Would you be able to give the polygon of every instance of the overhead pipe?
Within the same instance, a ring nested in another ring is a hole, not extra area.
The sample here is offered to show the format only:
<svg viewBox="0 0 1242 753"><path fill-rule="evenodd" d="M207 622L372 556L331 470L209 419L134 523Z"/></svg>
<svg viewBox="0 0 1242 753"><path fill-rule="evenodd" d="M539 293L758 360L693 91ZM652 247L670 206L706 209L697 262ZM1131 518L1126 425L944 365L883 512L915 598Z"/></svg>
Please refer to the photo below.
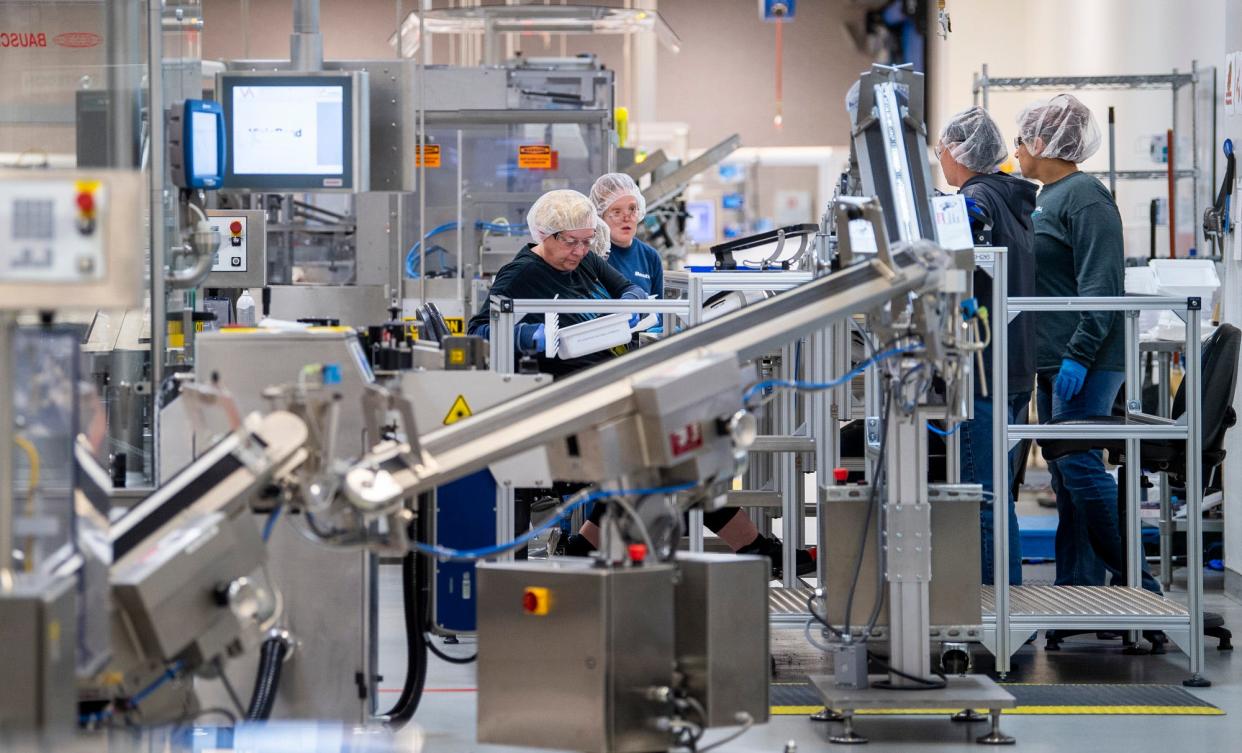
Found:
<svg viewBox="0 0 1242 753"><path fill-rule="evenodd" d="M323 66L323 45L320 30L320 0L293 0L293 32L290 38L290 60L295 71L321 71Z"/></svg>

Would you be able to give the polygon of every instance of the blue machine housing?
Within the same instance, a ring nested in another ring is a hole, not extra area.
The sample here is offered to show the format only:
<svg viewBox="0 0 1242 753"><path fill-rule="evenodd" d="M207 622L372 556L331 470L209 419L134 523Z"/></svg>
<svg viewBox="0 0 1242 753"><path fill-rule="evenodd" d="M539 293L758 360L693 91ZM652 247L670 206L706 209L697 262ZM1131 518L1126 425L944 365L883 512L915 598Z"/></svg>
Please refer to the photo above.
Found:
<svg viewBox="0 0 1242 753"><path fill-rule="evenodd" d="M181 123L181 181L174 175L174 181L187 188L200 189L218 189L223 185L226 155L226 136L223 107L220 103L208 100L186 99L183 104L184 108ZM214 122L214 128L205 130L195 126L201 124L204 117L210 117ZM209 133L214 134L214 150L211 144L203 144L202 140ZM209 152L214 154L214 166L203 157Z"/></svg>
<svg viewBox="0 0 1242 753"><path fill-rule="evenodd" d="M490 471L483 470L440 487L436 491L433 518L435 544L457 549L469 549L493 545L497 542L496 523L496 486ZM433 566L433 630L445 633L470 633L476 630L477 581L474 562L443 561L435 560Z"/></svg>

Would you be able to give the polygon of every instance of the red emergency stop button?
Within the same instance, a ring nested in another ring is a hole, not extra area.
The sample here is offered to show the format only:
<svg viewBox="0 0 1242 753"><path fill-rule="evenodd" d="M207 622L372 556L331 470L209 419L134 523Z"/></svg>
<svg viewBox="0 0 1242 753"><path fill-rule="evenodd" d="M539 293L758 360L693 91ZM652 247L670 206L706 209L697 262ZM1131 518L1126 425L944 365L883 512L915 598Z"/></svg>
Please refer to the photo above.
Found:
<svg viewBox="0 0 1242 753"><path fill-rule="evenodd" d="M230 230L233 235L240 235L242 231L242 225L240 221L234 220L230 225Z"/></svg>
<svg viewBox="0 0 1242 753"><path fill-rule="evenodd" d="M85 191L80 191L76 198L76 203L80 212L85 215L90 215L93 211L95 207L95 203L93 195L89 192Z"/></svg>
<svg viewBox="0 0 1242 753"><path fill-rule="evenodd" d="M550 607L550 598L549 589L542 587L526 587L523 593L523 609L526 614L538 616L547 615Z"/></svg>
<svg viewBox="0 0 1242 753"><path fill-rule="evenodd" d="M843 484L848 480L849 472L848 468L838 467L833 469L833 478L838 485Z"/></svg>
<svg viewBox="0 0 1242 753"><path fill-rule="evenodd" d="M647 548L645 544L641 543L636 543L628 545L627 550L631 561L637 564L641 564L645 559L647 555Z"/></svg>

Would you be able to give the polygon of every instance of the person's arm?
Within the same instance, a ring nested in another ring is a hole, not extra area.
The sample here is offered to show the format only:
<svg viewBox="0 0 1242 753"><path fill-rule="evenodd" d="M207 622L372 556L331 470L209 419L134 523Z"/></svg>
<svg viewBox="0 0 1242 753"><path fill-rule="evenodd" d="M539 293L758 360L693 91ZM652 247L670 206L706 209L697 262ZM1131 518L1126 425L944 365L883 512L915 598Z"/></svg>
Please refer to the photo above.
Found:
<svg viewBox="0 0 1242 753"><path fill-rule="evenodd" d="M1078 293L1080 297L1119 296L1124 295L1124 246L1121 221L1117 208L1109 202L1100 200L1081 208L1071 215L1069 231L1073 254ZM1067 344L1063 357L1073 360L1088 368L1093 367L1099 351L1104 345L1119 312L1096 311L1082 313L1077 327Z"/></svg>

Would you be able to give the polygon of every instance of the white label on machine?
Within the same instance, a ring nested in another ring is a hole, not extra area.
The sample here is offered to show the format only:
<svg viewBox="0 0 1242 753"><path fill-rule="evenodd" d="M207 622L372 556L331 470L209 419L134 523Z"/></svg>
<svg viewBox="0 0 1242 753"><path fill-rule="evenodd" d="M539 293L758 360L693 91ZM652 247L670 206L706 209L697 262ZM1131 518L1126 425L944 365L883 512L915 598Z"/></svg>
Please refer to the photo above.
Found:
<svg viewBox="0 0 1242 753"><path fill-rule="evenodd" d="M963 250L972 249L974 245L965 198L959 194L932 197L932 206L937 239L938 244L948 250Z"/></svg>
<svg viewBox="0 0 1242 753"><path fill-rule="evenodd" d="M220 234L220 244L216 251L211 272L247 272L247 252L248 224L246 216L215 216L208 219L211 227Z"/></svg>
<svg viewBox="0 0 1242 753"><path fill-rule="evenodd" d="M75 283L102 280L105 276L105 248L107 205L106 188L97 182L32 180L0 183L0 280L46 283Z"/></svg>
<svg viewBox="0 0 1242 753"><path fill-rule="evenodd" d="M848 231L851 251L856 254L877 254L878 250L873 226L870 221L863 219L849 220Z"/></svg>

